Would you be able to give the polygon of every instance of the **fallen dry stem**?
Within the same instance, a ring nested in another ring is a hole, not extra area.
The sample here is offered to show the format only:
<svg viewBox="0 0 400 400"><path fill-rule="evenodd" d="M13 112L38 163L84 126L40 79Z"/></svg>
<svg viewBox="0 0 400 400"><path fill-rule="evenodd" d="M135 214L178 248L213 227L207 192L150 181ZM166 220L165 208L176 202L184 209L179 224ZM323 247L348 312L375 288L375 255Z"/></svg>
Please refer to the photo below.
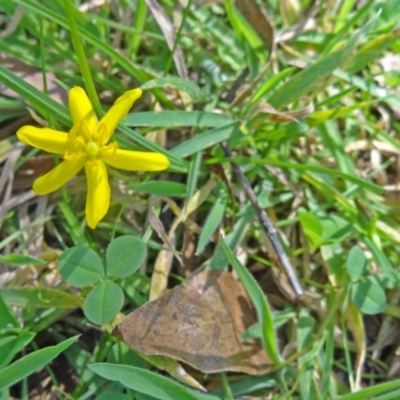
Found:
<svg viewBox="0 0 400 400"><path fill-rule="evenodd" d="M301 285L296 275L288 257L285 252L279 240L275 226L264 210L260 208L255 194L251 186L238 164L231 162L234 171L236 176L242 185L245 191L247 197L250 201L256 213L258 218L266 233L288 278L292 285L297 297L300 298L304 293ZM221 146L226 156L232 159L232 153L226 142L222 142Z"/></svg>

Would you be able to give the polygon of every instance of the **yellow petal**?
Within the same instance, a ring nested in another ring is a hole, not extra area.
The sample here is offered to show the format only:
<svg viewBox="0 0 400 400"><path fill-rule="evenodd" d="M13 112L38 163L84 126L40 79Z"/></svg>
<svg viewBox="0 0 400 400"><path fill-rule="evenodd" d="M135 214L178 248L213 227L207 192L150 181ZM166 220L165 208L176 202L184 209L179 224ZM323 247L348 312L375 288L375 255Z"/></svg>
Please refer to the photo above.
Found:
<svg viewBox="0 0 400 400"><path fill-rule="evenodd" d="M108 142L110 138L117 126L124 118L127 114L136 100L141 97L142 93L142 89L134 89L126 92L116 100L116 101L106 114L100 121L98 127L98 135L100 144L104 145Z"/></svg>
<svg viewBox="0 0 400 400"><path fill-rule="evenodd" d="M110 202L110 188L105 164L100 160L93 160L86 163L85 168L87 180L87 185L88 189L86 201L86 218L88 226L93 229L97 226L98 222L104 217L108 210Z"/></svg>
<svg viewBox="0 0 400 400"><path fill-rule="evenodd" d="M97 121L93 108L87 95L85 91L80 87L77 86L72 88L69 92L69 107L72 120L74 125L78 125L84 120L85 120L91 132L95 132Z"/></svg>
<svg viewBox="0 0 400 400"><path fill-rule="evenodd" d="M84 165L87 157L83 154L73 158L69 160L65 160L62 162L49 172L36 180L33 185L33 190L36 194L40 195L44 195L53 192L61 187L74 176L82 169Z"/></svg>
<svg viewBox="0 0 400 400"><path fill-rule="evenodd" d="M29 145L51 153L60 154L64 154L68 149L68 134L48 128L39 128L32 126L24 126L18 130L16 134L20 141Z"/></svg>
<svg viewBox="0 0 400 400"><path fill-rule="evenodd" d="M101 157L104 162L112 167L129 171L159 171L164 170L168 167L170 163L167 157L159 153L149 152L142 152L117 149L108 148L102 152Z"/></svg>

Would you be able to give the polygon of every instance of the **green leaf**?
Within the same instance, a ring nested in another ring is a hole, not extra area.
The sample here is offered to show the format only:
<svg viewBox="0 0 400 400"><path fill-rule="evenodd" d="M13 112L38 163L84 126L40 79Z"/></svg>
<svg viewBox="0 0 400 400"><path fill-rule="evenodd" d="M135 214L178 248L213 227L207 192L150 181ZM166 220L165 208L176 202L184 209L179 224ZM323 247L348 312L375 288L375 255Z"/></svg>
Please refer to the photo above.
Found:
<svg viewBox="0 0 400 400"><path fill-rule="evenodd" d="M224 243L226 243L231 250L234 250L244 238L245 235L248 230L248 225L254 220L256 215L254 209L250 203L248 202L243 208L240 214L240 218L236 221L232 231L226 236ZM220 241L219 241L214 253L212 257L209 265L209 269L213 270L218 269L226 269L228 265L229 261L226 253Z"/></svg>
<svg viewBox="0 0 400 400"><path fill-rule="evenodd" d="M192 138L182 143L170 150L172 154L178 157L185 157L194 154L203 150L206 148L219 143L230 138L239 131L240 122L233 122L235 123L228 124L195 136Z"/></svg>
<svg viewBox="0 0 400 400"><path fill-rule="evenodd" d="M104 268L101 260L97 253L92 250L92 249L84 247L73 247L64 252L59 259L58 268L61 275L68 283L79 288L91 285L101 280L104 275Z"/></svg>
<svg viewBox="0 0 400 400"><path fill-rule="evenodd" d="M36 335L32 332L21 331L16 333L12 332L7 332L7 336L0 338L0 371L11 362L15 355L21 351L25 347L30 343L35 336Z"/></svg>
<svg viewBox="0 0 400 400"><path fill-rule="evenodd" d="M244 340L251 339L261 339L262 333L261 324L258 322L249 327L242 335L242 339Z"/></svg>
<svg viewBox="0 0 400 400"><path fill-rule="evenodd" d="M313 112L312 114L305 118L308 124L308 130L310 126L318 125L328 120L337 118L342 116L347 117L352 111L366 107L370 105L376 101L375 99L371 100L372 101L358 102L350 106L341 107L339 108L321 109Z"/></svg>
<svg viewBox="0 0 400 400"><path fill-rule="evenodd" d="M106 362L114 364L120 364L129 365L141 368L147 368L148 364L144 358L140 357L140 355L123 342L119 340L119 342L113 345L109 352L107 356Z"/></svg>
<svg viewBox="0 0 400 400"><path fill-rule="evenodd" d="M138 270L146 258L147 248L144 242L136 237L127 235L119 237L111 242L108 246L106 252L107 276L120 277L120 278L129 276Z"/></svg>
<svg viewBox="0 0 400 400"><path fill-rule="evenodd" d="M201 127L210 128L222 126L233 122L231 115L197 111L181 111L177 110L175 111L145 112L140 112L128 114L124 121L125 126L142 127L160 127L165 128L188 127Z"/></svg>
<svg viewBox="0 0 400 400"><path fill-rule="evenodd" d="M323 232L321 224L320 219L313 214L304 210L300 209L298 213L300 223L303 231L311 248L315 249L322 245L323 241L322 234Z"/></svg>
<svg viewBox="0 0 400 400"><path fill-rule="evenodd" d="M378 286L375 282L367 280L367 281L361 283L357 283L353 285L352 292L352 300L363 314L374 315L383 312L386 306L386 297L385 292L379 284Z"/></svg>
<svg viewBox="0 0 400 400"><path fill-rule="evenodd" d="M314 64L306 68L280 87L270 98L268 101L273 107L278 108L282 107L300 99L304 95L310 92L314 85L320 85L323 80L327 78L342 64L350 59L353 53L355 47L360 38L365 37L366 33L375 25L376 18L373 18L347 40L345 45L340 49L328 55Z"/></svg>
<svg viewBox="0 0 400 400"><path fill-rule="evenodd" d="M46 263L46 262L40 259L35 258L19 254L9 253L11 254L3 255L5 256L0 256L0 262L11 265L23 265L27 264L39 266L47 264Z"/></svg>
<svg viewBox="0 0 400 400"><path fill-rule="evenodd" d="M250 9L248 13L243 13L243 7L239 13L239 11L235 6L233 0L223 0L226 12L235 33L242 46L245 47L244 39L246 40L249 47L249 53L258 57L262 63L265 63L270 53L273 41L272 36L267 39L264 35L264 42L252 25L252 17L249 18L249 14L255 15L255 19L260 19L260 24L268 23L268 21L262 21L253 8L252 4L244 6L246 9ZM264 26L264 32L269 32L269 27Z"/></svg>
<svg viewBox="0 0 400 400"><path fill-rule="evenodd" d="M363 250L357 245L354 245L351 249L348 255L346 262L347 271L352 281L354 282L360 279L361 276L363 276L366 270L368 261Z"/></svg>
<svg viewBox="0 0 400 400"><path fill-rule="evenodd" d="M188 80L183 79L176 77L166 77L162 78L158 78L154 79L142 84L141 89L146 90L157 88L171 88L186 92L190 96L194 102L203 102L205 99L204 93L199 89L199 87L192 82Z"/></svg>
<svg viewBox="0 0 400 400"><path fill-rule="evenodd" d="M75 336L66 340L55 346L50 346L27 355L0 371L0 391L16 383L47 364L77 340L79 336Z"/></svg>
<svg viewBox="0 0 400 400"><path fill-rule="evenodd" d="M64 202L59 202L57 205L60 211L65 222L64 226L70 236L72 240L74 245L77 246L88 247L89 245L88 241L85 235L85 231L83 230L81 225L82 223L76 212L73 211L68 203Z"/></svg>
<svg viewBox="0 0 400 400"><path fill-rule="evenodd" d="M379 384L376 384L370 387L339 397L338 400L363 400L367 399L386 400L397 400L400 395L400 390L395 390L400 388L400 379L396 379L396 380ZM382 395L386 393L388 395L384 397L375 397L378 395Z"/></svg>
<svg viewBox="0 0 400 400"><path fill-rule="evenodd" d="M383 272L386 277L394 281L400 282L394 271L394 267L391 261L387 256L374 241L368 236L363 235L362 238L364 242L367 246L382 269Z"/></svg>
<svg viewBox="0 0 400 400"><path fill-rule="evenodd" d="M227 202L227 195L225 190L219 190L216 201L207 217L203 227L200 236L199 241L195 255L198 255L202 252L212 236L220 224L224 216L226 206Z"/></svg>
<svg viewBox="0 0 400 400"><path fill-rule="evenodd" d="M90 321L98 325L102 325L111 321L122 308L124 297L122 289L115 283L109 280L105 280L91 290L85 300L83 307L84 314Z"/></svg>
<svg viewBox="0 0 400 400"><path fill-rule="evenodd" d="M0 293L0 329L5 329L11 327L19 327L19 324L16 316L15 315L6 303L2 295L2 290Z"/></svg>
<svg viewBox="0 0 400 400"><path fill-rule="evenodd" d="M89 365L88 368L97 374L109 380L119 382L127 388L152 396L158 399L165 400L220 400L220 398L215 396L195 391L161 375L154 373L150 371L131 366L102 363Z"/></svg>
<svg viewBox="0 0 400 400"><path fill-rule="evenodd" d="M376 59L381 58L382 56L392 44L394 42L398 40L400 33L397 29L395 29L388 33L382 34L368 41L354 56L354 57L345 70L349 73L353 74L359 71L363 68L370 64Z"/></svg>
<svg viewBox="0 0 400 400"><path fill-rule="evenodd" d="M180 183L167 181L149 181L147 182L135 183L127 185L127 188L133 191L146 193L154 195L172 197L185 197L186 193L186 185Z"/></svg>
<svg viewBox="0 0 400 400"><path fill-rule="evenodd" d="M148 79L148 75L142 69L132 62L103 40L98 35L94 34L87 29L88 22L86 20L83 26L79 25L78 28L82 38L96 48L101 50L123 69L138 80L140 82L144 82ZM58 14L50 9L50 8L35 2L28 0L15 0L15 3L22 5L25 8L34 12L51 21L53 21L64 28L68 29L68 23L66 18L62 15Z"/></svg>
<svg viewBox="0 0 400 400"><path fill-rule="evenodd" d="M297 336L297 351L301 351L303 349L313 341L313 335L315 324L315 319L312 317L307 309L302 308L299 313L298 317ZM299 362L302 364L307 360L308 356L306 354L299 358Z"/></svg>
<svg viewBox="0 0 400 400"><path fill-rule="evenodd" d="M266 81L256 90L254 94L250 100L246 105L244 109L244 113L247 113L250 108L254 105L281 82L285 79L292 73L295 71L295 67L289 67L272 76L271 78Z"/></svg>
<svg viewBox="0 0 400 400"><path fill-rule="evenodd" d="M315 322L314 318L309 314L309 311L304 308L300 310L298 317L297 332L297 351L301 351L303 349L313 341L313 334L314 330ZM311 358L314 357L314 352L310 352L305 354L298 358L298 364L297 368L300 370L305 369L299 384L300 388L300 394L301 398L307 398L312 397L310 392L311 388L312 371ZM304 367L309 366L309 369Z"/></svg>
<svg viewBox="0 0 400 400"><path fill-rule="evenodd" d="M197 183L199 175L202 158L202 154L203 153L199 152L193 155L190 162L187 181L187 189L185 203L185 213L186 211L186 207L189 202L192 198L196 190Z"/></svg>
<svg viewBox="0 0 400 400"><path fill-rule="evenodd" d="M118 400L132 400L132 398L130 395L114 391L107 391L103 392L103 391L98 395L96 395L96 400L111 400L109 399ZM136 395L135 398L136 399L137 399Z"/></svg>
<svg viewBox="0 0 400 400"><path fill-rule="evenodd" d="M6 304L18 306L24 308L32 307L35 308L63 308L68 309L81 307L82 303L82 297L59 290L47 288L33 287L22 287L20 288L3 288L1 292Z"/></svg>
<svg viewBox="0 0 400 400"><path fill-rule="evenodd" d="M238 275L240 279L255 307L258 319L260 323L262 331L262 340L264 348L271 359L276 365L280 363L281 358L279 353L279 349L274 328L272 313L265 295L255 279L252 275L240 262L233 253L231 249L227 246L224 239L221 239L222 246L225 251L230 263Z"/></svg>
<svg viewBox="0 0 400 400"><path fill-rule="evenodd" d="M346 235L347 235L352 231L353 227L349 221L342 218L336 215L326 215L320 218L319 218L322 230L322 235L325 241L333 242L336 241L342 241Z"/></svg>
<svg viewBox="0 0 400 400"><path fill-rule="evenodd" d="M272 390L277 387L278 383L276 382L274 372L266 375L258 376L250 377L252 376L246 376L246 379L240 380L233 382L229 384L230 388L231 388L234 399L239 399L243 396L254 391L259 391L263 389ZM224 388L221 387L212 391L214 394L220 396L221 399L226 399L226 393ZM285 379L287 379L287 374L285 374Z"/></svg>
<svg viewBox="0 0 400 400"><path fill-rule="evenodd" d="M351 182L357 185L361 188L380 194L383 194L383 188L380 186L363 179L342 172L336 169L332 169L309 163L297 163L278 160L275 156L268 158L256 158L234 157L228 161L250 164L265 164L279 167L287 169L293 169L297 171L302 172L306 175L311 171L320 174L325 174L334 177L339 177L346 181Z"/></svg>

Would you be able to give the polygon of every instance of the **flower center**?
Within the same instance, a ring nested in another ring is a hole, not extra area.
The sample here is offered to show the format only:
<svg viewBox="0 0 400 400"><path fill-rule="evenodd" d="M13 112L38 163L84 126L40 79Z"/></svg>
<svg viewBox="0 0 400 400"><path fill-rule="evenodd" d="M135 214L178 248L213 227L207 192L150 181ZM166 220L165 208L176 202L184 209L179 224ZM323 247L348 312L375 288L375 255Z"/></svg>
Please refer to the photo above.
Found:
<svg viewBox="0 0 400 400"><path fill-rule="evenodd" d="M99 153L100 147L96 142L90 141L86 144L85 149L86 153L88 157L92 159L97 157Z"/></svg>

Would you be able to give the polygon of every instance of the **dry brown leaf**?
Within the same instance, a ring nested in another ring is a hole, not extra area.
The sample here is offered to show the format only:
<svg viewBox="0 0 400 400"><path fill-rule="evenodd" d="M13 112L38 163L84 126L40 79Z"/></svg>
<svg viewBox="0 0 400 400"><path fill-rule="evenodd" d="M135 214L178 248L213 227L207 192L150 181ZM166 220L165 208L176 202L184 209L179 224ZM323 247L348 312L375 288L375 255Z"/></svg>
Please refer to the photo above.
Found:
<svg viewBox="0 0 400 400"><path fill-rule="evenodd" d="M168 17L168 16L156 0L145 0L152 13L164 35L171 52L174 48L176 38L175 31L173 26ZM187 69L181 48L178 46L176 46L173 56L174 62L178 73L181 78L187 79L188 75Z"/></svg>
<svg viewBox="0 0 400 400"><path fill-rule="evenodd" d="M149 297L150 301L158 299L165 291L167 287L168 283L168 279L172 266L173 258L173 254L171 251L162 249L158 254L155 261L154 268L151 279L151 284Z"/></svg>
<svg viewBox="0 0 400 400"><path fill-rule="evenodd" d="M306 105L294 110L286 111L279 111L266 102L261 104L256 108L255 112L259 113L264 113L271 114L266 117L270 120L277 122L299 122L298 120L306 117L313 113L315 109L313 100L305 96L300 99L305 101Z"/></svg>
<svg viewBox="0 0 400 400"><path fill-rule="evenodd" d="M3 40L12 35L17 29L22 18L24 14L24 8L21 6L17 6L10 22L6 24L5 28L3 28L1 33L0 34L0 40Z"/></svg>
<svg viewBox="0 0 400 400"><path fill-rule="evenodd" d="M352 334L354 343L356 348L356 357L354 366L355 372L355 382L354 382L356 390L361 390L362 388L361 379L362 381L362 375L366 359L366 340L364 323L362 314L353 302L349 302L348 306L345 311L345 318L347 325L349 329Z"/></svg>
<svg viewBox="0 0 400 400"><path fill-rule="evenodd" d="M158 299L132 312L115 328L112 334L143 354L152 355L164 355L186 363L205 373L214 373L224 371L240 372L255 375L266 373L271 363L258 339L243 340L242 335L248 327L256 322L255 311L241 282L235 279L229 271L203 271L195 276L188 282L168 291Z"/></svg>
<svg viewBox="0 0 400 400"><path fill-rule="evenodd" d="M257 33L262 40L265 47L269 54L269 60L255 79L249 84L242 85L236 96L233 100L229 100L230 103L229 110L236 106L242 104L247 97L251 94L256 86L263 77L270 67L271 59L272 61L271 55L273 51L274 43L274 31L272 26L265 14L265 11L259 6L255 0L236 0L236 5L240 11ZM244 75L239 80L244 79L248 72L246 69L243 71Z"/></svg>
<svg viewBox="0 0 400 400"><path fill-rule="evenodd" d="M255 30L262 40L265 47L270 54L271 54L274 42L274 31L272 26L265 14L263 9L259 6L255 0L236 0L236 4L238 8L248 21Z"/></svg>
<svg viewBox="0 0 400 400"><path fill-rule="evenodd" d="M166 290L168 285L168 278L172 267L174 252L168 250L162 249L158 254L154 265L154 269L152 274L151 281L150 293L149 297L150 301L158 299ZM170 229L168 234L165 239L159 234L160 237L164 240L164 244L168 246L172 249L175 249L175 233L176 225ZM148 215L155 212L152 210L150 214L150 208L152 209L153 205L152 203L155 196L150 197L150 203ZM177 256L179 261L182 266L182 259L178 254ZM163 226L160 220L158 220L162 227ZM165 235L164 227L162 229ZM151 222L150 217L148 222Z"/></svg>
<svg viewBox="0 0 400 400"><path fill-rule="evenodd" d="M176 226L171 227L172 237L169 236L165 231L164 226L160 219L156 215L154 211L154 206L158 203L159 199L157 196L151 196L149 204L147 218L149 223L153 228L164 243L165 246L173 251L173 254L181 265L183 265L181 256L175 251L175 246L172 242L172 238L174 237L174 233L176 228Z"/></svg>
<svg viewBox="0 0 400 400"><path fill-rule="evenodd" d="M199 258L195 255L197 240L197 236L191 228L187 225L184 225L182 248L183 273L183 275L187 278L196 270L199 265Z"/></svg>

